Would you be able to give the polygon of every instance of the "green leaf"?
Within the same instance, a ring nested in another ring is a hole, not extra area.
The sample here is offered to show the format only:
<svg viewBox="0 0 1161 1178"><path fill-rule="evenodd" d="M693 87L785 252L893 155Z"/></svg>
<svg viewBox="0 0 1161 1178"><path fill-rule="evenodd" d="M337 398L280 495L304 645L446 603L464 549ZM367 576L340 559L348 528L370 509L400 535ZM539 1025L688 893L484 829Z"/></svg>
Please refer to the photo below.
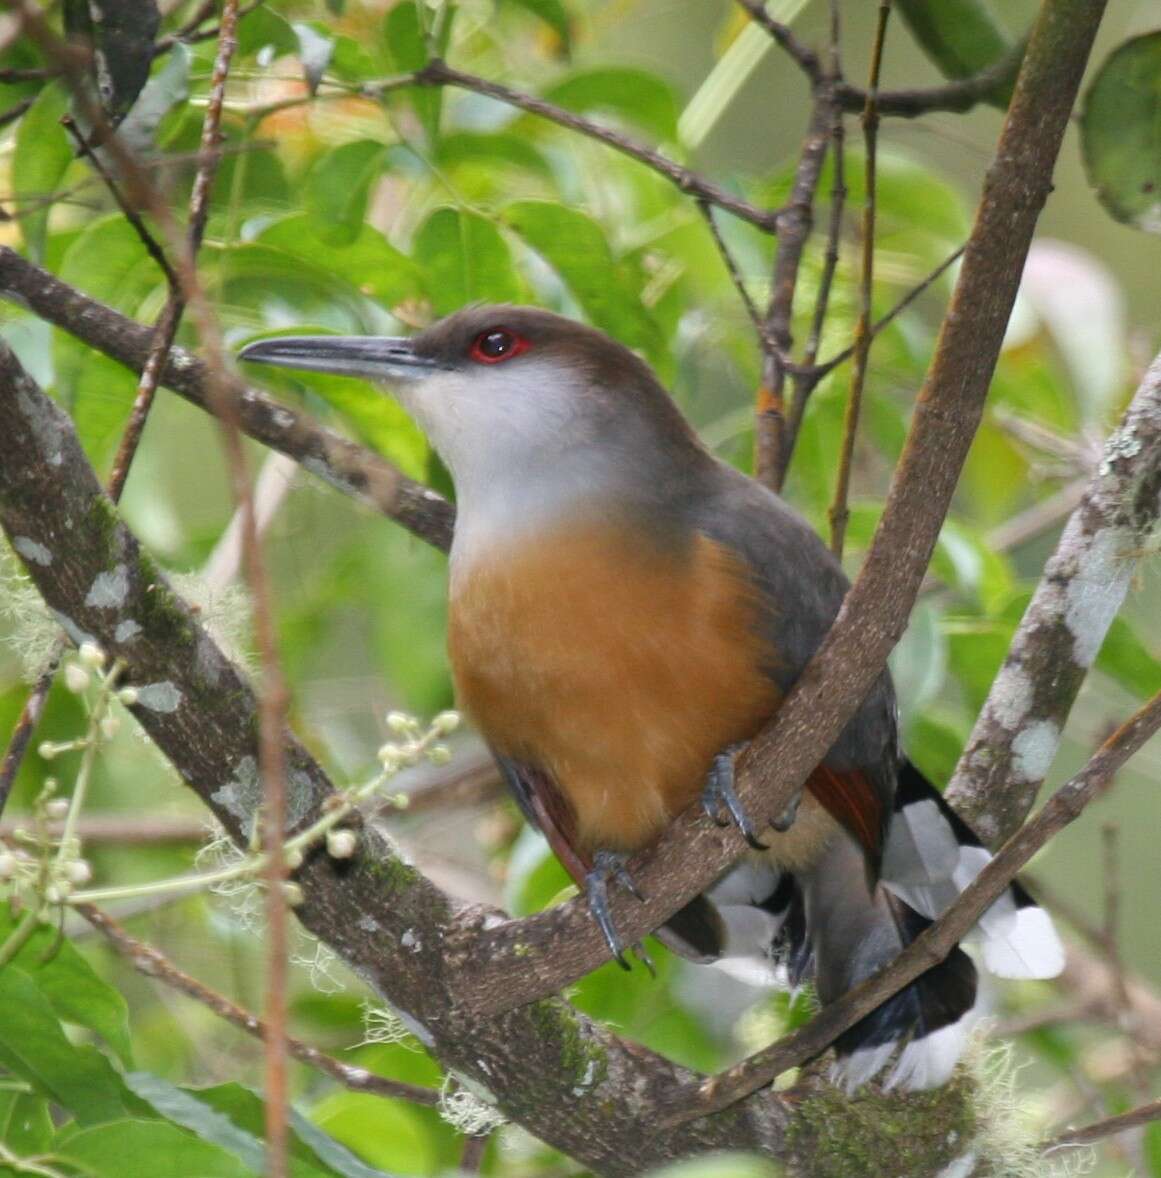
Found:
<svg viewBox="0 0 1161 1178"><path fill-rule="evenodd" d="M561 0L506 0L506 2L531 13L551 29L559 40L561 51L566 55L571 52L572 43L571 28L571 19Z"/></svg>
<svg viewBox="0 0 1161 1178"><path fill-rule="evenodd" d="M1148 698L1161 689L1161 662L1150 651L1137 635L1131 623L1122 617L1116 617L1112 622L1096 660L1096 667L1140 698Z"/></svg>
<svg viewBox="0 0 1161 1178"><path fill-rule="evenodd" d="M37 1094L17 1091L0 1091L0 1141L15 1154L26 1157L46 1152L52 1139L54 1128L48 1102Z"/></svg>
<svg viewBox="0 0 1161 1178"><path fill-rule="evenodd" d="M1143 1152L1148 1168L1148 1173L1154 1178L1161 1178L1161 1122L1154 1122L1145 1127L1143 1142Z"/></svg>
<svg viewBox="0 0 1161 1178"><path fill-rule="evenodd" d="M941 0L937 5L925 0L899 0L898 8L913 35L928 56L947 78L960 78L970 76L996 63L1012 49L1012 42L993 15L987 0ZM1010 91L1010 85L1002 95L988 101L1002 108L1006 107Z"/></svg>
<svg viewBox="0 0 1161 1178"><path fill-rule="evenodd" d="M418 1111L399 1101L385 1099L368 1094L343 1091L327 1097L311 1110L310 1117L315 1124L369 1165L388 1171L396 1170L411 1174L435 1173L440 1160L437 1142Z"/></svg>
<svg viewBox="0 0 1161 1178"><path fill-rule="evenodd" d="M328 244L320 234L318 223L307 214L294 214L274 222L258 235L254 244L276 250L281 254L307 263L316 270L320 282L330 283L338 280L389 308L405 301L425 298L428 291L423 273L415 262L391 246L381 232L368 225L362 225L356 235L341 248Z"/></svg>
<svg viewBox="0 0 1161 1178"><path fill-rule="evenodd" d="M188 46L180 43L174 46L167 55L163 66L150 79L119 127L118 134L132 150L143 153L153 153L158 129L163 119L170 110L185 102L189 95L189 76L193 55Z"/></svg>
<svg viewBox="0 0 1161 1178"><path fill-rule="evenodd" d="M327 152L318 159L307 178L306 205L319 236L330 245L345 246L357 239L364 222L371 185L382 175L386 149L384 145L374 140L358 140L343 144Z"/></svg>
<svg viewBox="0 0 1161 1178"><path fill-rule="evenodd" d="M384 1171L364 1165L350 1151L323 1132L292 1108L290 1112L290 1132L289 1143L293 1174L322 1173L348 1178L384 1178ZM259 1142L265 1130L265 1105L260 1095L237 1083L228 1083L202 1089L185 1089L182 1094L193 1098L205 1108L213 1110Z"/></svg>
<svg viewBox="0 0 1161 1178"><path fill-rule="evenodd" d="M187 1131L167 1122L124 1119L78 1131L63 1130L52 1150L59 1160L78 1166L84 1174L99 1178L254 1178L263 1172L247 1167L225 1150L202 1141Z"/></svg>
<svg viewBox="0 0 1161 1178"><path fill-rule="evenodd" d="M404 0L391 8L385 19L383 27L384 44L388 58L396 72L405 73L421 69L430 59L417 3L413 0ZM438 138L442 99L442 87L411 88L407 96L425 130L428 142L434 144ZM443 22L445 40L450 27L450 18ZM446 43L436 48L441 54L446 48Z"/></svg>
<svg viewBox="0 0 1161 1178"><path fill-rule="evenodd" d="M1127 40L1107 58L1087 91L1081 122L1082 151L1089 180L1107 211L1118 220L1152 233L1161 233L1161 32L1152 32Z"/></svg>
<svg viewBox="0 0 1161 1178"><path fill-rule="evenodd" d="M446 207L433 212L416 234L412 252L414 259L425 271L435 313L441 316L474 301L499 302L519 301L522 291L522 285L514 267L509 246L494 224L477 213Z"/></svg>
<svg viewBox="0 0 1161 1178"><path fill-rule="evenodd" d="M94 464L100 469L107 459L129 411L136 384L135 376L119 365L62 331L54 335L55 394L71 412L81 441ZM147 296L164 284L155 262L148 256L135 232L119 213L88 225L64 254L59 272L62 278L87 294L135 318Z"/></svg>
<svg viewBox="0 0 1161 1178"><path fill-rule="evenodd" d="M279 56L298 53L298 39L290 22L278 14L269 5L259 5L248 10L240 17L238 25L238 54L245 56L254 56L264 49L275 55Z"/></svg>
<svg viewBox="0 0 1161 1178"><path fill-rule="evenodd" d="M500 165L508 165L545 177L551 177L551 169L546 159L524 136L503 132L485 133L465 131L443 136L439 144L436 159L440 166L448 169L472 165L479 165L493 169Z"/></svg>
<svg viewBox="0 0 1161 1178"><path fill-rule="evenodd" d="M41 924L13 960L30 977L60 1019L89 1029L100 1035L126 1066L132 1066L132 1052L127 1005L121 993L102 980L68 940L60 938L55 927ZM18 923L6 906L0 906L0 943L4 942Z"/></svg>
<svg viewBox="0 0 1161 1178"><path fill-rule="evenodd" d="M660 142L674 142L677 136L678 103L671 87L656 75L643 70L621 67L607 67L575 72L543 93L547 100L577 113L605 113L614 115L619 121L643 129Z"/></svg>
<svg viewBox="0 0 1161 1178"><path fill-rule="evenodd" d="M641 349L664 374L672 368L671 360L658 326L643 306L638 291L619 262L614 258L600 226L584 213L549 202L521 201L509 205L503 212L503 220L555 269L592 323L630 347Z"/></svg>
<svg viewBox="0 0 1161 1178"><path fill-rule="evenodd" d="M55 82L45 86L18 125L12 162L11 179L15 208L26 248L33 261L42 262L49 215L54 195L72 159L72 149L59 119L66 113L68 102L65 90Z"/></svg>
<svg viewBox="0 0 1161 1178"><path fill-rule="evenodd" d="M0 1064L29 1083L54 1102L71 1111L82 1125L117 1119L136 1112L138 1105L106 1058L93 1047L72 1045L66 1037L48 1001L27 972L10 963L0 973Z"/></svg>

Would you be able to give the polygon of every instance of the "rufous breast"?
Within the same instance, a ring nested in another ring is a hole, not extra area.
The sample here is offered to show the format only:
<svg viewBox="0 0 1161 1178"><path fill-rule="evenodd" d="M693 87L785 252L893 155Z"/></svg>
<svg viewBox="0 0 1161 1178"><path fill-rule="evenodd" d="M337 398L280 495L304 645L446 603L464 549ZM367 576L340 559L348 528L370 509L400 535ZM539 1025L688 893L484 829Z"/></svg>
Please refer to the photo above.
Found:
<svg viewBox="0 0 1161 1178"><path fill-rule="evenodd" d="M679 546L661 544L641 529L616 526L603 519L563 525L495 548L452 573L449 646L459 699L496 752L540 767L553 777L575 815L575 842L580 849L634 850L648 842L701 791L713 756L728 745L752 736L777 706L780 692L764 669L774 661L760 634L758 592L741 557L699 532Z"/></svg>

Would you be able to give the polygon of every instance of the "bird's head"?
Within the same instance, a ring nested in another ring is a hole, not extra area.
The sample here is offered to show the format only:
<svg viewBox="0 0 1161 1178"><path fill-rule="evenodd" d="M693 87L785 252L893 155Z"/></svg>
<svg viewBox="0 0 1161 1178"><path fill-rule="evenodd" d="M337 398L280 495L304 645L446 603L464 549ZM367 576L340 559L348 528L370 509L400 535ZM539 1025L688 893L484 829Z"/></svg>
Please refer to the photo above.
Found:
<svg viewBox="0 0 1161 1178"><path fill-rule="evenodd" d="M362 378L387 388L420 425L451 471L461 508L500 495L510 503L519 494L561 501L646 480L678 454L688 466L691 450L701 452L689 428L649 368L633 352L597 330L537 308L503 305L466 307L412 337L280 337L248 344L238 355L243 360Z"/></svg>

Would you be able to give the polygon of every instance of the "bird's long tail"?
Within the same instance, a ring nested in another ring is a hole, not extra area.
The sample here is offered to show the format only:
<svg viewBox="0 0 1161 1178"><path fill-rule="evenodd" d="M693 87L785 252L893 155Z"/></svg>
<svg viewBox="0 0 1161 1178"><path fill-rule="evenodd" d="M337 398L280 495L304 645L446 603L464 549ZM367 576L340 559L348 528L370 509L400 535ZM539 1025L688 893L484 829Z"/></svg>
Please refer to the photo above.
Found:
<svg viewBox="0 0 1161 1178"><path fill-rule="evenodd" d="M717 965L746 980L795 986L811 980L821 1003L829 1003L888 963L940 915L991 857L976 837L914 767L907 763L902 771L878 880L871 877L862 848L840 831L811 871L791 876L756 855L742 862L706 894L718 927ZM954 1070L977 1012L977 976L973 959L957 947L942 961L843 1034L836 1042L836 1076L852 1090L891 1064L886 1085L922 1089L944 1084ZM1063 967L1063 950L1048 915L1015 883L983 916L967 942L979 942L981 963L990 972L1009 979L1054 977ZM702 937L701 960L712 957L703 931L711 925L705 909L695 909Z"/></svg>

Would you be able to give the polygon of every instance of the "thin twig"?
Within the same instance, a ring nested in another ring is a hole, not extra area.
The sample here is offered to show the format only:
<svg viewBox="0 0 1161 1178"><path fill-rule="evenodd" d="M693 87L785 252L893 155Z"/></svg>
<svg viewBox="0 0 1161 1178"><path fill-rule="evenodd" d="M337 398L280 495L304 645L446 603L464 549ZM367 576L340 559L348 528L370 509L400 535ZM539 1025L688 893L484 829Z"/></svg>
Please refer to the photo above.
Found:
<svg viewBox="0 0 1161 1178"><path fill-rule="evenodd" d="M86 903L74 905L75 910L108 939L121 955L140 973L156 979L194 999L222 1018L259 1040L267 1039L268 1028L260 1019L236 1005L223 995L184 972L155 947L135 938L99 907ZM430 1106L438 1104L439 1090L381 1077L361 1068L346 1064L294 1038L286 1038L287 1048L294 1058L330 1076L348 1089Z"/></svg>
<svg viewBox="0 0 1161 1178"><path fill-rule="evenodd" d="M776 345L768 331L760 313L748 291L731 252L716 223L711 205L705 199L697 198L696 205L706 222L709 231L729 276L740 298L757 335L763 353L768 354L776 350Z"/></svg>
<svg viewBox="0 0 1161 1178"><path fill-rule="evenodd" d="M843 112L839 104L833 102L831 110L832 123L831 140L832 180L826 244L818 293L801 365L789 369L792 379L793 395L787 412L776 462L775 489L782 490L809 399L822 377L815 370L833 282L839 260L842 226L847 190L845 180L845 130ZM832 0L828 62L828 76L833 86L841 78L840 42L840 8L838 0Z"/></svg>
<svg viewBox="0 0 1161 1178"><path fill-rule="evenodd" d="M1022 827L996 854L975 879L928 929L897 956L893 962L828 1006L803 1027L731 1069L705 1082L686 1107L676 1112L672 1123L680 1123L725 1108L825 1049L840 1034L931 967L939 963L969 931L982 913L1002 894L1019 871L1046 842L1076 819L1093 799L1100 795L1114 775L1161 727L1161 693L1157 694L1105 741L1080 772L1058 789L1036 816Z"/></svg>
<svg viewBox="0 0 1161 1178"><path fill-rule="evenodd" d="M1010 90L1023 59L1026 43L1021 41L999 60L976 74L931 88L880 91L877 96L877 106L881 116L911 118L934 112L963 113L982 102L991 101ZM841 107L848 112L861 111L867 98L865 92L844 82L838 85L836 97Z"/></svg>
<svg viewBox="0 0 1161 1178"><path fill-rule="evenodd" d="M490 1138L490 1134L467 1136L461 1156L459 1170L461 1174L475 1174L480 1172L483 1161Z"/></svg>
<svg viewBox="0 0 1161 1178"><path fill-rule="evenodd" d="M161 245L143 220L137 208L127 200L116 180L106 167L100 157L71 116L67 114L60 119L61 124L73 140L79 152L99 176L116 203L122 214L133 229L146 250L162 271L171 289L177 285L178 278Z"/></svg>
<svg viewBox="0 0 1161 1178"><path fill-rule="evenodd" d="M1090 1144L1110 1136L1143 1126L1161 1119L1161 1098L1143 1105L1129 1112L1104 1119L1078 1129L1068 1130L1045 1142L1041 1148L1043 1152L1066 1147Z"/></svg>
<svg viewBox="0 0 1161 1178"><path fill-rule="evenodd" d="M852 464L872 339L871 325L874 259L876 200L876 156L878 123L877 94L890 12L890 0L883 0L879 7L877 27L872 52L868 88L862 119L865 148L865 196L862 219L862 262L860 286L860 309L855 331L853 368L845 416L834 498L828 514L831 532L831 551L841 560L849 514L848 501Z"/></svg>
<svg viewBox="0 0 1161 1178"><path fill-rule="evenodd" d="M954 250L925 277L911 289L886 313L871 326L870 335L873 339L924 293L957 261L963 256L966 245L961 245ZM819 381L836 368L854 355L856 347L852 344L816 366L808 372Z"/></svg>
<svg viewBox="0 0 1161 1178"><path fill-rule="evenodd" d="M755 427L755 477L764 485L776 489L785 425L784 382L790 366L781 359L790 351L792 343L791 329L794 299L802 257L813 226L813 207L832 129L831 107L825 87L817 95L801 151L790 196L778 221L778 243L773 272L771 296L766 316L766 331L776 346L777 351L766 355L757 397Z"/></svg>
<svg viewBox="0 0 1161 1178"><path fill-rule="evenodd" d="M817 54L798 39L788 25L775 19L766 11L765 0L737 0L740 6L745 9L753 21L766 31L770 36L796 63L806 76L812 88L816 88L823 82L824 73Z"/></svg>
<svg viewBox="0 0 1161 1178"><path fill-rule="evenodd" d="M676 185L681 191L707 201L768 233L777 232L779 211L758 208L687 168L617 132L538 98L477 76L456 70L439 59L434 59L414 75L414 84L422 86L452 86L489 97L547 119L606 145L644 164Z"/></svg>

